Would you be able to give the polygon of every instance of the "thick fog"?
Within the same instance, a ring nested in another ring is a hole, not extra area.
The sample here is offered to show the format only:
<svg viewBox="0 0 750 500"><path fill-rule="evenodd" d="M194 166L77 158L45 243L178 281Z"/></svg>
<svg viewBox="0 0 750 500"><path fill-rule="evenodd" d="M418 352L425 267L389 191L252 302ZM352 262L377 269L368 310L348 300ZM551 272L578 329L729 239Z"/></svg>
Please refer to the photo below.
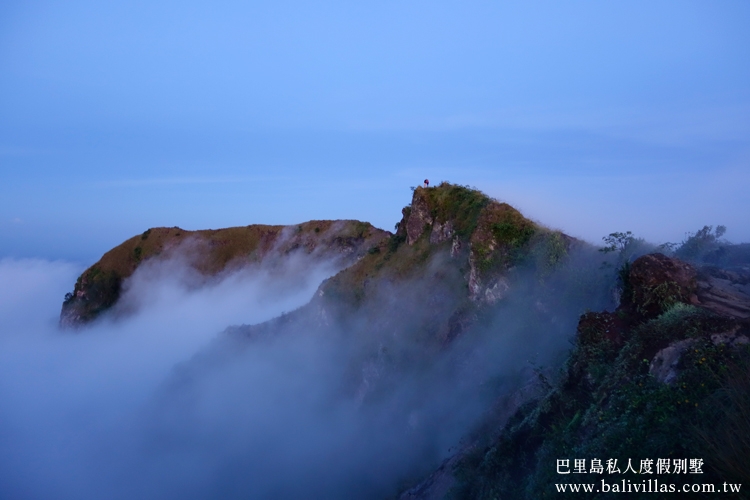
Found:
<svg viewBox="0 0 750 500"><path fill-rule="evenodd" d="M248 269L195 289L196 277L176 260L156 267L143 266L130 281L122 301L131 314L104 318L92 325L73 331L60 331L57 324L63 294L69 291L82 269L69 263L32 260L0 260L0 405L0 498L127 498L134 490L153 498L170 496L175 490L160 489L159 484L181 482L165 475L185 473L184 482L188 483L194 467L173 463L167 471L157 462L170 460L147 448L143 412L175 365L190 358L232 323L256 323L294 309L308 301L321 281L336 271L330 266L299 258L270 269Z"/></svg>
<svg viewBox="0 0 750 500"><path fill-rule="evenodd" d="M380 282L367 307L353 315L329 309L329 317L312 307L288 314L309 301L320 283L337 270L333 266L297 256L270 266L244 269L207 282L178 259L144 264L126 284L123 298L112 313L81 329L61 331L56 324L62 298L82 269L63 262L2 260L0 266L0 395L0 497L21 499L184 498L384 498L409 485L447 458L500 393L516 388L533 374L530 363L547 363L564 353L583 307L602 308L608 282L596 273L601 260L579 255L540 288L538 278L519 275L508 298L448 347L430 351L419 337L451 309L461 272L448 270L447 255L437 255L425 268L425 278L402 283ZM222 331L232 324L255 324L279 316L290 319L270 329L274 335L250 339ZM575 294L564 287L576 280Z"/></svg>

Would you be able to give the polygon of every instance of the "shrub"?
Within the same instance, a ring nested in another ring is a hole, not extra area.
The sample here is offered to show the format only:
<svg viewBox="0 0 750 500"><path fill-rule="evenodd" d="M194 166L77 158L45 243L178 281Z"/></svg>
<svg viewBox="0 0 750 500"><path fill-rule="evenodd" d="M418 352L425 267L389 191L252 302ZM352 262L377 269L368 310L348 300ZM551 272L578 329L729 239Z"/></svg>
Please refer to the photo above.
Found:
<svg viewBox="0 0 750 500"><path fill-rule="evenodd" d="M676 256L684 259L695 260L701 260L708 253L718 248L720 244L720 238L726 233L726 227L722 225L718 225L715 230L710 226L705 226L701 229L693 234L689 233L686 238L675 251Z"/></svg>

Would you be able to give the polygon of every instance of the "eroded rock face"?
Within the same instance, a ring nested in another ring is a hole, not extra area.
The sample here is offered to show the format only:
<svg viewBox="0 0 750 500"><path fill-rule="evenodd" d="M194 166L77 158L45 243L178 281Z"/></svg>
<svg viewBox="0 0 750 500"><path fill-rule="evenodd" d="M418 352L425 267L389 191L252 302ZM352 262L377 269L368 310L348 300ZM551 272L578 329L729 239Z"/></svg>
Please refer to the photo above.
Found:
<svg viewBox="0 0 750 500"><path fill-rule="evenodd" d="M475 259L472 253L469 257L470 271L467 279L468 283L469 297L470 300L491 305L504 298L510 290L510 284L507 278L501 275L489 278L481 276L477 268Z"/></svg>
<svg viewBox="0 0 750 500"><path fill-rule="evenodd" d="M454 237L452 242L450 254L452 258L455 258L459 256L462 248L462 244L460 239L458 237Z"/></svg>
<svg viewBox="0 0 750 500"><path fill-rule="evenodd" d="M642 256L633 262L630 273L630 284L632 288L632 301L637 311L647 317L652 317L661 313L675 302L680 302L696 304L697 298L695 294L697 289L697 273L694 267L678 259L668 257L659 253L655 253Z"/></svg>
<svg viewBox="0 0 750 500"><path fill-rule="evenodd" d="M406 223L407 241L408 245L413 245L423 233L427 226L431 225L434 221L430 214L430 208L425 197L415 192L412 202L410 213Z"/></svg>
<svg viewBox="0 0 750 500"><path fill-rule="evenodd" d="M471 189L443 183L437 187L427 188L415 187L411 204L402 210L403 218L397 225L397 235L411 247L426 236L430 245L439 245L450 241L450 256L468 263L469 270L465 274L469 298L473 303L491 305L505 298L510 290L508 274L511 269L535 250L546 256L546 265L552 268L565 257L576 240L556 231L550 231L525 218L519 211L506 203L499 202Z"/></svg>
<svg viewBox="0 0 750 500"><path fill-rule="evenodd" d="M505 204L500 204L492 200L481 212L477 230L472 235L468 255L470 270L466 278L469 292L469 297L472 301L488 304L494 304L506 296L510 288L508 280L501 275L489 276L479 270L477 263L477 256L474 246L482 246L485 254L492 254L498 246L492 234L492 216L501 213L515 210ZM414 245L425 232L430 228L429 243L435 245L452 240L450 253L452 258L457 258L461 253L463 247L466 243L461 241L457 234L452 220L441 222L432 216L433 210L422 188L416 188L409 211L404 213L404 220L401 224L405 227L407 245Z"/></svg>
<svg viewBox="0 0 750 500"><path fill-rule="evenodd" d="M510 289L509 281L504 276L493 276L495 277L484 276L480 273L476 265L476 260L472 254L469 258L470 269L467 280L468 281L469 299L474 302L493 304L505 297Z"/></svg>
<svg viewBox="0 0 750 500"><path fill-rule="evenodd" d="M504 298L510 290L510 285L507 279L500 277L484 290L484 294L482 298L483 301L488 304L493 304Z"/></svg>
<svg viewBox="0 0 750 500"><path fill-rule="evenodd" d="M431 208L427 199L422 190L427 188L418 188L414 194L406 222L407 243L412 246L422 235L428 227L432 227L429 238L430 244L439 244L454 237L455 231L453 221L449 220L442 222L433 217Z"/></svg>
<svg viewBox="0 0 750 500"><path fill-rule="evenodd" d="M438 244L451 239L454 235L453 223L451 221L447 221L441 224L440 222L435 221L433 224L430 239L430 244Z"/></svg>

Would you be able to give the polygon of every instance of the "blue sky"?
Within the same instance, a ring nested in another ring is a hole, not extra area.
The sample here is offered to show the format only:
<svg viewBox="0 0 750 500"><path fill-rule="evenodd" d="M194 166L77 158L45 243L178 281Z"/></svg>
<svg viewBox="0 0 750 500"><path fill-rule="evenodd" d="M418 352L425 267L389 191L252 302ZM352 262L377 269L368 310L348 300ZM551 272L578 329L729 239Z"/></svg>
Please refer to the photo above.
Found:
<svg viewBox="0 0 750 500"><path fill-rule="evenodd" d="M655 242L676 241L705 224L726 224L731 241L750 241L750 5L746 2L263 2L8 2L0 4L0 257L44 257L93 262L106 250L151 226L180 226L190 230L256 223L287 224L317 218L359 218L391 230L410 198L409 188L425 178L473 185L543 223L594 242L609 232L630 230Z"/></svg>

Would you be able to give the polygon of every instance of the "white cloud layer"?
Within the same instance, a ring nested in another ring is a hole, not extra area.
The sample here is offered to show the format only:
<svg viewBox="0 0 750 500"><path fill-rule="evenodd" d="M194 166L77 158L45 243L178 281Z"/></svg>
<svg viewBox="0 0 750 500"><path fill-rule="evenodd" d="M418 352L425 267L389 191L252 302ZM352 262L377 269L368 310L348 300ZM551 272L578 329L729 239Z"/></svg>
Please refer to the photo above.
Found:
<svg viewBox="0 0 750 500"><path fill-rule="evenodd" d="M188 455L175 460L142 449L146 431L144 412L176 364L190 359L231 323L258 323L306 303L322 280L333 273L331 266L298 259L272 269L244 270L197 289L190 289L190 275L176 262L156 269L145 267L135 275L124 298L131 306L137 304L137 313L117 318L107 317L78 331L60 331L56 325L63 294L70 289L81 269L65 262L4 259L0 265L0 365L0 498L136 498L172 498L177 488L195 481ZM171 463L166 469L158 463L162 459ZM172 478L163 476L168 469Z"/></svg>
<svg viewBox="0 0 750 500"><path fill-rule="evenodd" d="M464 290L465 278L446 254L435 254L416 280L369 282L370 294L362 307L353 311L338 303L325 302L329 318L321 323L321 311L313 308L277 321L270 336L245 337L220 334L227 325L260 323L307 303L323 279L337 271L329 264L300 255L206 280L178 260L145 262L125 285L124 297L114 311L78 331L60 331L56 325L61 299L81 270L66 263L24 260L0 261L0 282L10 284L0 291L0 497L19 499L71 499L384 498L433 470L493 403L533 375L529 362L543 366L564 354L579 315L585 308L600 309L610 302L605 293L611 284L601 270L601 254L593 250L571 254L567 264L541 282L522 270L511 280L511 294L450 343L441 341L432 328L451 315Z"/></svg>

